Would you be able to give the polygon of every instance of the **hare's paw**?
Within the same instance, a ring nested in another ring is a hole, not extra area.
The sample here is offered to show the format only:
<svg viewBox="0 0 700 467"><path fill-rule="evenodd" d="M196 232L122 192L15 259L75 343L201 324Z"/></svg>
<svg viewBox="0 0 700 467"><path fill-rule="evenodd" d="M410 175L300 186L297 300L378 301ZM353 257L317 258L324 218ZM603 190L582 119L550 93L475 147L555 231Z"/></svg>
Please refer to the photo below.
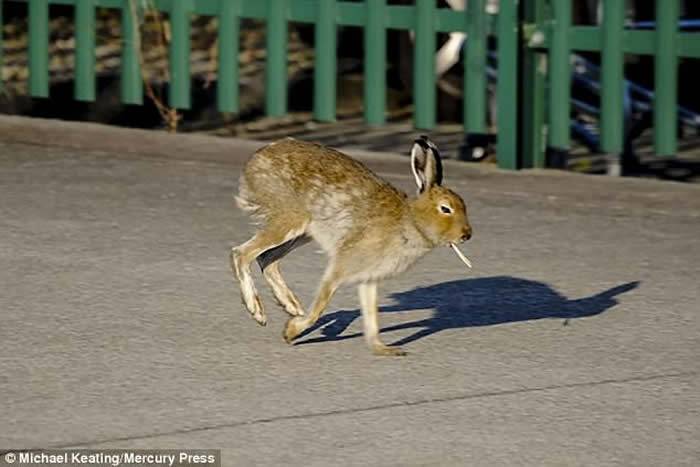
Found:
<svg viewBox="0 0 700 467"><path fill-rule="evenodd" d="M288 314L293 317L302 317L304 316L304 312L301 307L289 307L283 306L284 311Z"/></svg>
<svg viewBox="0 0 700 467"><path fill-rule="evenodd" d="M264 309L260 298L255 294L250 301L244 299L240 300L244 307L255 321L262 326L266 326L267 322L267 317L264 311Z"/></svg>
<svg viewBox="0 0 700 467"><path fill-rule="evenodd" d="M402 348L398 347L393 347L380 343L376 343L371 346L371 350L374 355L381 356L404 356L408 354Z"/></svg>
<svg viewBox="0 0 700 467"><path fill-rule="evenodd" d="M291 343L295 339L306 329L306 326L303 317L294 317L289 319L286 324L282 334L284 339L287 343Z"/></svg>
<svg viewBox="0 0 700 467"><path fill-rule="evenodd" d="M288 314L293 317L299 317L304 316L304 312L302 306L298 300L291 291L289 293L284 295L284 298L275 293L275 298L278 305Z"/></svg>
<svg viewBox="0 0 700 467"><path fill-rule="evenodd" d="M304 317L304 312L303 308L301 304L294 294L290 290L287 296L287 302L283 306L284 310L290 315L294 317Z"/></svg>
<svg viewBox="0 0 700 467"><path fill-rule="evenodd" d="M253 310L249 310L253 318L256 322L262 326L266 326L267 322L267 318L261 301L257 293L254 297L253 304L254 302Z"/></svg>

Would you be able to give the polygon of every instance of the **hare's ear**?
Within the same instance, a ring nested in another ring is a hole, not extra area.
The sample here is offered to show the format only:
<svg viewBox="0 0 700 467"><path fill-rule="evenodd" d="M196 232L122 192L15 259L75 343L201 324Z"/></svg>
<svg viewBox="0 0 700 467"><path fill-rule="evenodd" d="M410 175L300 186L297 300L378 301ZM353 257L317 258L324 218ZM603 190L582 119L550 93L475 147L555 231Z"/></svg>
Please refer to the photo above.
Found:
<svg viewBox="0 0 700 467"><path fill-rule="evenodd" d="M434 143L425 136L421 136L420 138L416 139L411 151L411 163L412 169L418 188L418 194L433 186L442 184L442 167L441 158L438 150Z"/></svg>

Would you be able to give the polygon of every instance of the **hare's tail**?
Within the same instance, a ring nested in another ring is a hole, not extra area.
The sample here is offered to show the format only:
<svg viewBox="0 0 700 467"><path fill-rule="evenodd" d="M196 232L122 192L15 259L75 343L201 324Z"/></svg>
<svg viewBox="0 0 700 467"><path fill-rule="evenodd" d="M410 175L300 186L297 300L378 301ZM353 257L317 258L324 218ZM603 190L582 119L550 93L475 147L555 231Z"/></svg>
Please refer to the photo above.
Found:
<svg viewBox="0 0 700 467"><path fill-rule="evenodd" d="M255 197L242 177L241 178L238 195L234 196L234 199L238 208L249 215L253 224L258 225L265 223L266 217L263 207L255 199Z"/></svg>
<svg viewBox="0 0 700 467"><path fill-rule="evenodd" d="M234 196L235 201L238 207L242 210L249 213L253 213L259 210L260 206L258 204L251 200L251 193L245 180L244 177L241 177L239 183L239 191L238 195Z"/></svg>
<svg viewBox="0 0 700 467"><path fill-rule="evenodd" d="M254 214L261 209L259 205L242 196L239 195L234 197L236 204L238 208L245 212L249 213Z"/></svg>

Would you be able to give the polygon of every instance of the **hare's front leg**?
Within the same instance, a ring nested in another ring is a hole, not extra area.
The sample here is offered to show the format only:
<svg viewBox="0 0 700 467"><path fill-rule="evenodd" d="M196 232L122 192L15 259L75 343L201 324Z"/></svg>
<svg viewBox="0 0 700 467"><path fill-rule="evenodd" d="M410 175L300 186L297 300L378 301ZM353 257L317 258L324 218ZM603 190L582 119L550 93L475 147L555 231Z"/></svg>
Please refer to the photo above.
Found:
<svg viewBox="0 0 700 467"><path fill-rule="evenodd" d="M368 282L366 283L361 283L358 288L363 320L364 334L365 339L372 353L376 355L387 356L403 356L407 354L399 347L391 347L384 344L380 341L379 336L377 296L377 282Z"/></svg>
<svg viewBox="0 0 700 467"><path fill-rule="evenodd" d="M318 292L313 304L308 315L291 318L287 323L283 331L283 337L288 344L296 338L306 330L314 325L327 306L340 283L337 278L337 274L335 270L335 264L331 262L325 272Z"/></svg>

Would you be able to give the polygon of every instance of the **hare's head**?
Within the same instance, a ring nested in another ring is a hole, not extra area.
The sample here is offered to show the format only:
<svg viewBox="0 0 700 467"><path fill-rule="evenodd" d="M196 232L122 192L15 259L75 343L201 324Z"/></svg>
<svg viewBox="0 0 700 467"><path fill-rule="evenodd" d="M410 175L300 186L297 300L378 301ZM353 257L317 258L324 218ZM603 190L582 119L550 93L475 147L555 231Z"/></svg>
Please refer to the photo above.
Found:
<svg viewBox="0 0 700 467"><path fill-rule="evenodd" d="M435 246L461 243L472 237L472 230L467 215L465 203L461 197L450 189L442 186L442 165L439 152L435 144L425 136L421 136L414 144L411 153L411 165L418 188L417 198L413 201L412 206L418 227L423 233Z"/></svg>

